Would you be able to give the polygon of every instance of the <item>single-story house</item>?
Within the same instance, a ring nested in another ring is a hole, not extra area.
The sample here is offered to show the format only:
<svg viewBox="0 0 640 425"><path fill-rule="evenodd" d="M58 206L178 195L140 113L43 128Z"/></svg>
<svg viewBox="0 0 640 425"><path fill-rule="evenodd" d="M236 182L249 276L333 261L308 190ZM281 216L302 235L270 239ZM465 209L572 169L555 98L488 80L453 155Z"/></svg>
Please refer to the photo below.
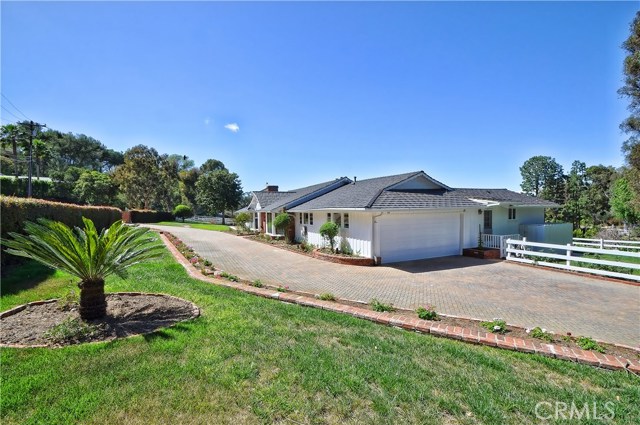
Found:
<svg viewBox="0 0 640 425"><path fill-rule="evenodd" d="M463 249L478 246L479 235L518 235L520 225L544 224L545 209L559 206L551 202L505 189L479 189L451 188L420 171L410 173L360 180L344 177L312 186L284 192L278 191L278 186L268 186L264 190L254 192L250 205L242 209L253 213L252 229L271 234L283 234L282 230L273 228L273 219L278 213L285 212L293 215L295 224L290 230L298 241L305 240L317 246L323 246L325 242L319 232L320 226L327 221L334 221L340 228L340 241L355 254L387 263L461 254Z"/></svg>

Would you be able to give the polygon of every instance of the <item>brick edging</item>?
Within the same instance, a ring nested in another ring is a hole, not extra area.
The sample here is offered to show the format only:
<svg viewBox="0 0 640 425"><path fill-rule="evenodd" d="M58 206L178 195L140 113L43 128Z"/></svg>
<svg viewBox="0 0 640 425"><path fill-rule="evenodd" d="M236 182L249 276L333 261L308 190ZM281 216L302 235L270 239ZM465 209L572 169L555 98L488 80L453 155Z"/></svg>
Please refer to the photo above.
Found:
<svg viewBox="0 0 640 425"><path fill-rule="evenodd" d="M185 269L192 278L267 298L276 299L281 301L350 315L359 318L420 333L425 333L472 343L527 353L534 353L553 358L572 361L613 370L626 370L640 376L640 361L617 356L602 354L597 352L574 349L554 344L545 344L531 339L513 338L508 336L473 330L410 317L401 314L384 312L377 312L362 308L350 306L291 293L279 292L270 289L253 287L245 284L228 282L221 279L204 276L195 269L168 239L162 232L160 237L174 257Z"/></svg>
<svg viewBox="0 0 640 425"><path fill-rule="evenodd" d="M321 252L319 249L314 249L312 252L312 257L318 259L334 263L346 265L361 266L374 266L375 264L374 259L370 258L362 257L353 257L334 255L329 254Z"/></svg>

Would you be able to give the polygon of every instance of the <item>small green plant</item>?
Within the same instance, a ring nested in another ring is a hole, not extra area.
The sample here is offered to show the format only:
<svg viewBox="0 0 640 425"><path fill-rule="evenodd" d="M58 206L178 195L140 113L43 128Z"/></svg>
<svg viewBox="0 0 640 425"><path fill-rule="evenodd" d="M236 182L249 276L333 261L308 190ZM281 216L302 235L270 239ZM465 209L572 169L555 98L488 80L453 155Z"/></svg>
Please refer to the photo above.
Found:
<svg viewBox="0 0 640 425"><path fill-rule="evenodd" d="M545 329L543 329L539 327L536 327L530 330L528 328L526 331L531 337L549 342L553 342L553 335Z"/></svg>
<svg viewBox="0 0 640 425"><path fill-rule="evenodd" d="M265 287L264 286L260 279L255 279L250 285L254 287L261 288Z"/></svg>
<svg viewBox="0 0 640 425"><path fill-rule="evenodd" d="M101 328L91 323L85 322L78 318L69 318L45 332L44 338L56 344L80 342L86 341L100 333Z"/></svg>
<svg viewBox="0 0 640 425"><path fill-rule="evenodd" d="M222 272L220 275L220 276L229 280L229 281L238 282L239 280L240 279L236 276L232 274L226 272Z"/></svg>
<svg viewBox="0 0 640 425"><path fill-rule="evenodd" d="M205 259L204 262L204 266L207 267L211 267L212 265L211 261Z"/></svg>
<svg viewBox="0 0 640 425"><path fill-rule="evenodd" d="M336 299L335 295L334 295L331 293L323 293L316 296L318 299L328 301L335 301Z"/></svg>
<svg viewBox="0 0 640 425"><path fill-rule="evenodd" d="M478 242L478 249L482 250L483 248L483 240L482 235L481 226L479 223Z"/></svg>
<svg viewBox="0 0 640 425"><path fill-rule="evenodd" d="M576 339L576 343L578 346L584 350L591 350L603 353L605 352L605 349L596 342L596 341L589 337L581 336Z"/></svg>
<svg viewBox="0 0 640 425"><path fill-rule="evenodd" d="M370 301L370 305L374 311L381 312L392 312L396 310L393 306L393 304L386 304L374 298Z"/></svg>
<svg viewBox="0 0 640 425"><path fill-rule="evenodd" d="M289 291L289 287L288 286L284 286L280 285L275 289L279 292L287 292Z"/></svg>
<svg viewBox="0 0 640 425"><path fill-rule="evenodd" d="M57 304L58 309L62 311L69 311L79 307L80 298L78 293L74 289L70 289L65 295L58 299Z"/></svg>
<svg viewBox="0 0 640 425"><path fill-rule="evenodd" d="M431 305L427 305L425 309L425 307L419 307L416 311L417 314L420 319L425 320L438 320L438 315L436 311L435 310L435 306Z"/></svg>
<svg viewBox="0 0 640 425"><path fill-rule="evenodd" d="M324 238L329 242L331 251L334 252L335 239L339 232L339 228L337 224L333 222L328 221L321 226L319 230L320 235Z"/></svg>
<svg viewBox="0 0 640 425"><path fill-rule="evenodd" d="M187 218L193 217L194 214L192 209L189 206L180 204L176 206L173 212L173 215L177 218L181 218L183 223L184 223L186 217Z"/></svg>
<svg viewBox="0 0 640 425"><path fill-rule="evenodd" d="M491 332L496 333L503 334L507 332L506 323L503 319L495 318L491 321L483 322L481 322L481 326Z"/></svg>
<svg viewBox="0 0 640 425"><path fill-rule="evenodd" d="M300 243L300 247L303 251L308 252L312 252L315 247L314 245L310 243L306 240L304 240Z"/></svg>

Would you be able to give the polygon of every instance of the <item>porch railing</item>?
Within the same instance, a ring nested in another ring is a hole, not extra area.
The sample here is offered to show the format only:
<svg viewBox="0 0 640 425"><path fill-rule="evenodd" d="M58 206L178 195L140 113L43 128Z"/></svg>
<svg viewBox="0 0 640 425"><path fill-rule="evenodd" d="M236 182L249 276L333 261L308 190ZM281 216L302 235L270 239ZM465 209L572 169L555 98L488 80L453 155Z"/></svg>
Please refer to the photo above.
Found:
<svg viewBox="0 0 640 425"><path fill-rule="evenodd" d="M506 249L507 249L507 245L506 241L509 239L521 239L521 236L518 234L500 235L492 234L486 234L482 233L482 241L483 247L490 248L500 249L500 254L501 258L505 258L507 254Z"/></svg>

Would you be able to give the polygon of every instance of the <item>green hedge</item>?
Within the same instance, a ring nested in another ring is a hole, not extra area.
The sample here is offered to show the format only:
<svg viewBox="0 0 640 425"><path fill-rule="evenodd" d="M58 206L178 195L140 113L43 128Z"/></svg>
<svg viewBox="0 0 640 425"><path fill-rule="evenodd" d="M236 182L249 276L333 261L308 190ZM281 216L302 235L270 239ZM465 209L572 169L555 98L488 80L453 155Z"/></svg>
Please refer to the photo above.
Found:
<svg viewBox="0 0 640 425"><path fill-rule="evenodd" d="M156 223L162 221L174 221L174 216L172 213L160 211L150 210L142 210L133 209L122 212L122 220L128 223Z"/></svg>
<svg viewBox="0 0 640 425"><path fill-rule="evenodd" d="M41 217L62 222L70 226L83 226L81 216L91 219L99 230L109 226L122 218L122 210L112 207L104 207L84 206L43 200L41 199L0 196L1 220L1 233L4 238L10 232L21 232L25 221L35 221Z"/></svg>
<svg viewBox="0 0 640 425"><path fill-rule="evenodd" d="M27 179L16 179L13 177L5 177L0 177L0 194L8 196L21 196L26 197L28 183ZM33 197L40 198L50 198L55 197L55 188L52 181L37 180L33 177L32 182L32 191Z"/></svg>

